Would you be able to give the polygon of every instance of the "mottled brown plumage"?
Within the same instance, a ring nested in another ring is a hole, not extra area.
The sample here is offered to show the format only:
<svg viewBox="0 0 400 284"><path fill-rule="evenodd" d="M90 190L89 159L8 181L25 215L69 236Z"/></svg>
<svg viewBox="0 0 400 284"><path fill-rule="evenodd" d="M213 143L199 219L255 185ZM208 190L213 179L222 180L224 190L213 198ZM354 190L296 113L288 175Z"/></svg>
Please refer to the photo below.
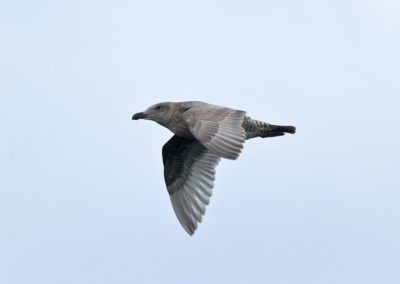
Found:
<svg viewBox="0 0 400 284"><path fill-rule="evenodd" d="M280 136L286 133L295 133L295 126L278 126L255 120L246 116L246 112L195 101L188 102L171 102L161 103L151 106L146 111L134 114L133 119L145 119L152 120L169 129L175 134L163 147L164 178L173 207L179 221L185 230L192 236L205 212L205 208L212 194L213 183L215 178L215 169L221 158L236 160L240 154L245 140L257 137L269 137Z"/></svg>

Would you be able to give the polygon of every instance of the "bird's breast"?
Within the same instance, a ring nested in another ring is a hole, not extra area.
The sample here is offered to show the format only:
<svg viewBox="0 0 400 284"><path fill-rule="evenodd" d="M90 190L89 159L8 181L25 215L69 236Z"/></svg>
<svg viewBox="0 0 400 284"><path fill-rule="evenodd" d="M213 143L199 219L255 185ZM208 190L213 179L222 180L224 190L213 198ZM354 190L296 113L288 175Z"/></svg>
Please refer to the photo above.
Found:
<svg viewBox="0 0 400 284"><path fill-rule="evenodd" d="M170 122L166 125L163 125L166 127L176 135L183 138L194 139L194 137L189 128L187 124L182 118L174 117L169 121Z"/></svg>

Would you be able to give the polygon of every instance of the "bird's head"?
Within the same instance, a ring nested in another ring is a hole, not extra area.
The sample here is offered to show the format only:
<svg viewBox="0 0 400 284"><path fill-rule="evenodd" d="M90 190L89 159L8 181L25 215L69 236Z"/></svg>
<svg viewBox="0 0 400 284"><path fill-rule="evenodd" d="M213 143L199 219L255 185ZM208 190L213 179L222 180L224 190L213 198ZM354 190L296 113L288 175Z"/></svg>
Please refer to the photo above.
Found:
<svg viewBox="0 0 400 284"><path fill-rule="evenodd" d="M172 104L167 102L163 102L165 103L158 103L149 107L148 109L143 112L140 112L133 115L132 119L135 120L143 119L150 120L154 121L162 125L166 125L170 120L173 112Z"/></svg>

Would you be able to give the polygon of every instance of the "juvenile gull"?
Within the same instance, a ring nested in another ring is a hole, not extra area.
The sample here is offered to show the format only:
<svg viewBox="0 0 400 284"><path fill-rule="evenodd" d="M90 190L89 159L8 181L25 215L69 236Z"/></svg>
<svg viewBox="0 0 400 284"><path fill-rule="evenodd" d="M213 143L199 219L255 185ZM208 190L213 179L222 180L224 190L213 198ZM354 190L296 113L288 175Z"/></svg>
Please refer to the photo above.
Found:
<svg viewBox="0 0 400 284"><path fill-rule="evenodd" d="M274 125L252 119L243 111L196 101L186 102L166 102L153 105L145 111L134 114L132 120L144 119L152 120L169 129L175 134L163 147L162 152L164 168L164 178L174 211L180 223L188 234L192 235L201 221L212 194L213 183L215 178L215 169L221 158L236 160L242 151L245 140L257 137L263 138L281 136L287 133L294 134L296 129L292 126L284 126Z"/></svg>

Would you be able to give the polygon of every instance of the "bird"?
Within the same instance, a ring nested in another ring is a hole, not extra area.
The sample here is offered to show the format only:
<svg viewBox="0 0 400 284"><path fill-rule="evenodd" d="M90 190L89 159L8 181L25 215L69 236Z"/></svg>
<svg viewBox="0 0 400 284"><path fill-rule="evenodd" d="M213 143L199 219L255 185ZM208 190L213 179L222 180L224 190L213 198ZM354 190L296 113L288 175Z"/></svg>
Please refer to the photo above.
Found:
<svg viewBox="0 0 400 284"><path fill-rule="evenodd" d="M193 235L202 219L210 200L215 178L216 168L221 159L236 160L240 155L246 140L258 137L263 138L281 136L287 133L294 134L297 129L293 126L287 126L275 125L253 119L246 115L245 111L211 104L199 101L186 101L182 102L163 102L152 105L144 111L135 113L131 119L136 120L151 120L167 128L174 134L171 139L166 142L162 148L162 157L164 168L164 178L166 186L173 208L178 220L184 229L189 235Z"/></svg>

